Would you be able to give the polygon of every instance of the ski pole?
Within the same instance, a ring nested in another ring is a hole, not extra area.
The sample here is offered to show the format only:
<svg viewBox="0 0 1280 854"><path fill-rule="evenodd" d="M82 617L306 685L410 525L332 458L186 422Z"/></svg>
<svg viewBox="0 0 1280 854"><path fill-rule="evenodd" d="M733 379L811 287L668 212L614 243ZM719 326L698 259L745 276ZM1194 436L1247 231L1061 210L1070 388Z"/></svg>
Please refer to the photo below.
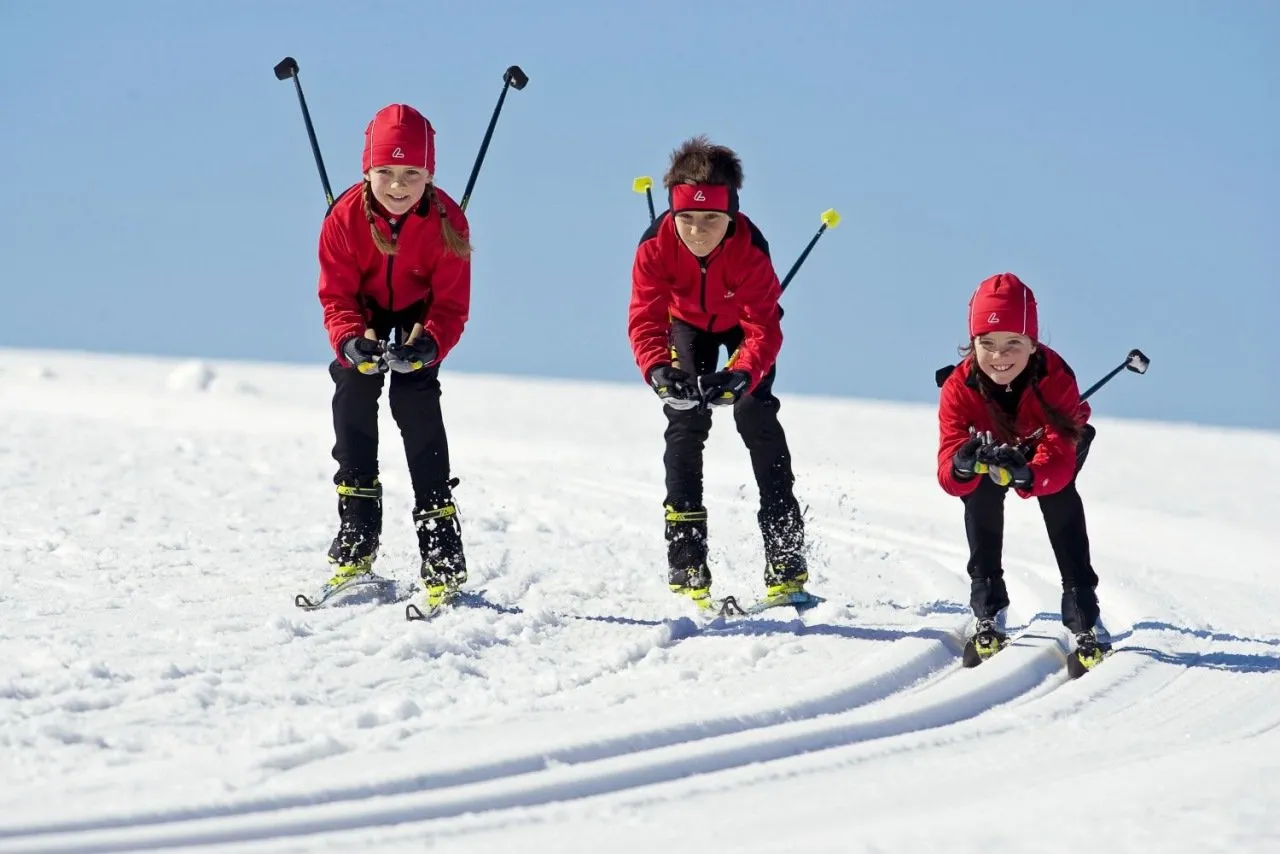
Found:
<svg viewBox="0 0 1280 854"><path fill-rule="evenodd" d="M1149 358L1138 349L1132 349L1124 361L1091 386L1081 394L1081 401L1086 400L1122 371L1126 369L1139 374L1145 374L1150 362ZM935 381L938 388L942 387L949 376L955 369L956 365L947 365L935 371Z"/></svg>
<svg viewBox="0 0 1280 854"><path fill-rule="evenodd" d="M325 169L312 122L298 76L299 67L295 59L291 57L286 57L274 67L275 76L281 81L292 78L301 108L308 136L325 195L327 205L332 207L334 198Z"/></svg>
<svg viewBox="0 0 1280 854"><path fill-rule="evenodd" d="M498 118L503 106L508 89L522 90L527 84L528 80L527 76L518 66L512 65L503 74L504 84L489 123L475 162L460 202L460 207L464 212L467 207L483 161L490 143Z"/></svg>
<svg viewBox="0 0 1280 854"><path fill-rule="evenodd" d="M781 283L781 288L784 292L791 281L818 241L828 228L834 228L840 223L840 215L833 209L829 209L821 214L821 225L806 247L797 259Z"/></svg>
<svg viewBox="0 0 1280 854"><path fill-rule="evenodd" d="M1149 365L1149 359L1139 349L1132 349L1124 361L1117 366L1081 394L1081 401L1085 400L1106 384L1123 370L1127 369L1132 372L1144 375Z"/></svg>
<svg viewBox="0 0 1280 854"><path fill-rule="evenodd" d="M653 179L649 176L641 176L633 179L633 191L637 193L645 193L650 215L651 224L656 221L656 212L652 193Z"/></svg>
<svg viewBox="0 0 1280 854"><path fill-rule="evenodd" d="M1131 371L1143 375L1149 365L1149 360L1139 349L1133 349L1122 363L1115 368L1081 394L1080 399L1082 403L1123 370L1127 368ZM1024 445L1043 436L1045 428L1041 427L1019 443ZM991 443L989 431L987 443Z"/></svg>

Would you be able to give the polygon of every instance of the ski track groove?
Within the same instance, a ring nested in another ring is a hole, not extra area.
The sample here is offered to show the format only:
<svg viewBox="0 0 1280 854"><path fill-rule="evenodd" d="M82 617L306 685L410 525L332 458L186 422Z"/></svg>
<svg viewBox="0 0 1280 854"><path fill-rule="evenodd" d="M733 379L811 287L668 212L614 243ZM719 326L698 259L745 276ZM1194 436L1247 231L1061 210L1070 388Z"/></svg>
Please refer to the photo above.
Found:
<svg viewBox="0 0 1280 854"><path fill-rule="evenodd" d="M456 775L439 790L424 788L391 794L367 793L358 799L219 816L207 815L139 831L138 823L113 830L85 828L88 833L45 835L26 851L102 852L236 843L437 820L471 814L532 807L626 791L813 752L944 727L971 719L1029 694L1051 690L1062 682L1062 650L1054 643L1015 644L964 680L955 678L961 671L953 648L947 650L946 661L927 685L905 684L898 678L881 697L837 713L811 709L801 716L759 724L719 734L701 735L635 751L605 749L602 755L582 757L578 763L552 764L545 759L517 773L494 776L485 769L471 769L471 781ZM877 707L897 701L901 709L878 715Z"/></svg>
<svg viewBox="0 0 1280 854"><path fill-rule="evenodd" d="M882 667L799 705L781 704L755 713L642 732L494 761L479 766L306 795L254 800L226 806L24 827L0 828L0 851L121 851L237 843L438 820L470 813L488 813L623 792L720 771L970 722L993 709L1040 700L1068 682L1064 667L1070 639L1057 621L1057 569L1050 584L1043 565L1023 562L1006 579L1016 593L1013 614L1023 602L1053 602L1011 631L1011 646L980 668L966 672L959 666L958 651L964 641L963 626L940 628L922 623L875 657ZM954 559L965 553L953 545L890 528L867 534L831 525L825 536L882 551L886 542L932 562L949 574L958 574ZM1154 662L1147 656L1127 669L1103 666L1087 678L1088 689L1056 714L1064 715L1142 675ZM731 632L742 622L699 624L689 617L663 621L672 644L706 633ZM1119 596L1109 597L1107 615L1121 620L1108 628L1114 636L1131 636L1136 612ZM571 478L578 490L634 497L645 494L641 489L586 483L585 479ZM1189 668L1182 667L1143 697L1153 703ZM1022 724L1002 723L993 728L975 727L967 738L984 737ZM565 623L575 616L534 609L524 613ZM333 621L339 625L377 608L356 608ZM902 656L903 642L914 635L916 649ZM927 574L907 562L913 575L923 581Z"/></svg>
<svg viewBox="0 0 1280 854"><path fill-rule="evenodd" d="M1126 649L1125 642L1133 635L1136 625L1144 619L1143 610L1121 588L1104 588L1102 621L1115 641L1112 653L1098 670L1083 677L1093 685L1101 672L1109 674L1103 693L1116 693L1132 682L1150 683L1132 704L1114 710L1118 714L1132 707L1162 702L1163 695L1176 691L1178 684L1192 671L1190 667L1156 668L1156 661L1149 656L1137 654ZM1061 581L1056 566L1041 562L1019 559L1013 571L1006 570L1006 582L1011 589L1012 611L1023 597L1015 594L1019 587L1035 587L1038 591L1038 600L1052 602L1060 595ZM960 562L967 558L967 550L951 543L939 541L891 526L876 530L878 537L917 549L925 549L938 554L952 553ZM1072 647L1072 639L1064 626L1059 625L1055 631L1065 660ZM1203 654L1212 647L1212 637L1197 637L1189 652ZM1128 669L1115 668L1116 658L1133 662ZM1071 712L1078 710L1084 703L1071 706ZM1063 672L1063 682L1071 682ZM1052 612L1060 618L1060 610Z"/></svg>
<svg viewBox="0 0 1280 854"><path fill-rule="evenodd" d="M1042 612L1014 635L1011 646L964 681L957 654L964 641L962 626L943 630L918 627L924 647L901 660L885 653L891 665L800 706L782 705L750 715L626 735L593 744L573 745L543 754L515 757L465 769L316 794L255 801L224 807L0 830L0 850L7 850L7 841L37 844L31 851L117 851L244 842L441 819L469 813L484 813L603 795L817 751L945 727L977 717L994 708L1041 697L1065 683L1065 646L1059 633L1039 634L1050 622ZM693 626L685 635L672 631L673 641L721 628L715 625L700 627L686 619L667 624ZM939 551L935 542L912 543L927 554ZM887 715L876 715L877 708L890 707Z"/></svg>
<svg viewBox="0 0 1280 854"><path fill-rule="evenodd" d="M799 707L787 704L745 716L727 716L686 726L637 732L590 744L573 745L550 751L496 761L458 771L424 775L342 790L333 790L312 796L296 796L253 801L221 808L175 811L28 827L0 828L0 850L5 850L6 840L224 819L303 808L332 809L335 805L463 787L543 772L558 766L579 766L660 750L836 713L878 702L899 690L948 671L958 656L959 635L939 630L936 637L927 639L922 648L899 662L898 656L881 655L890 665ZM128 850L124 848L83 849L73 847L53 850ZM687 618L675 622L693 625ZM730 630L735 623L723 626Z"/></svg>

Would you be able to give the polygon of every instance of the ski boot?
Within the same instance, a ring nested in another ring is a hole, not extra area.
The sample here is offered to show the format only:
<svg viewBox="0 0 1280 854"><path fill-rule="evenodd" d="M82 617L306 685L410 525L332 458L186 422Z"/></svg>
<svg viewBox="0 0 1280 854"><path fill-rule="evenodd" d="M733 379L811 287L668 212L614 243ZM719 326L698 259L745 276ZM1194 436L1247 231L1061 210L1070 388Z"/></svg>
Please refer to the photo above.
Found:
<svg viewBox="0 0 1280 854"><path fill-rule="evenodd" d="M668 544L668 587L675 594L686 596L700 609L711 610L716 606L710 594L712 579L707 563L707 514L705 509L700 507L679 507L669 503L665 508L665 537Z"/></svg>
<svg viewBox="0 0 1280 854"><path fill-rule="evenodd" d="M1007 644L1008 638L1004 630L1003 611L994 619L980 619L976 621L974 633L965 646L963 654L963 665L967 668L976 667L997 653Z"/></svg>
<svg viewBox="0 0 1280 854"><path fill-rule="evenodd" d="M711 576L709 570L705 563L697 566L688 568L669 568L668 573L668 579L669 589L674 593L688 597L695 605L704 610L709 610L716 606L710 595Z"/></svg>
<svg viewBox="0 0 1280 854"><path fill-rule="evenodd" d="M331 593L354 582L363 582L374 576L373 565L378 551L382 522L382 489L377 478L343 478L336 484L340 527L326 555L334 573L323 589Z"/></svg>
<svg viewBox="0 0 1280 854"><path fill-rule="evenodd" d="M1112 649L1111 643L1092 629L1075 635L1076 649L1069 654L1067 661L1068 673L1071 678L1078 678L1098 665Z"/></svg>
<svg viewBox="0 0 1280 854"><path fill-rule="evenodd" d="M793 601L807 599L805 585L808 580L807 561L804 555L804 527L798 504L792 497L771 512L761 508L757 516L763 538L767 565L764 573L765 601L782 600Z"/></svg>
<svg viewBox="0 0 1280 854"><path fill-rule="evenodd" d="M779 598L792 599L804 596L807 592L805 586L808 580L807 565L803 555L793 555L768 565L764 573L765 598L770 600Z"/></svg>
<svg viewBox="0 0 1280 854"><path fill-rule="evenodd" d="M415 508L413 514L422 561L420 573L426 594L426 605L433 610L455 598L468 577L457 510L451 499L445 499L424 507Z"/></svg>

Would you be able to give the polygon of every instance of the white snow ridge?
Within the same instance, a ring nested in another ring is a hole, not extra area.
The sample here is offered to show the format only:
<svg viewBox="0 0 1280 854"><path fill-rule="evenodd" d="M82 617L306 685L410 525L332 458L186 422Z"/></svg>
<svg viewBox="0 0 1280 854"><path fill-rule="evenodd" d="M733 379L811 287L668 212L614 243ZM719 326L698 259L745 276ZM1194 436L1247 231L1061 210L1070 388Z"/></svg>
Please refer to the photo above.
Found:
<svg viewBox="0 0 1280 854"><path fill-rule="evenodd" d="M646 387L444 374L445 414L476 603L422 624L405 622L402 605L357 604L304 613L292 601L328 576L323 554L337 524L326 368L48 354L41 372L17 369L28 352L1 358L0 475L8 490L0 509L0 852L232 851L671 852L1266 852L1280 850L1280 603L1277 596L1280 435L1101 418L1082 480L1104 617L1118 651L1079 681L1065 678L1066 634L1059 622L1059 582L1035 501L1009 500L1005 552L1016 643L975 670L959 666L968 595L961 505L935 486L933 408L786 396L783 411L813 546L810 587L828 602L799 616L787 610L709 625L665 589L661 515L663 413ZM728 415L718 414L706 461L715 593L746 598L761 590L762 559L749 463ZM382 430L386 517L380 570L407 581L416 575L417 558L400 437L384 404Z"/></svg>

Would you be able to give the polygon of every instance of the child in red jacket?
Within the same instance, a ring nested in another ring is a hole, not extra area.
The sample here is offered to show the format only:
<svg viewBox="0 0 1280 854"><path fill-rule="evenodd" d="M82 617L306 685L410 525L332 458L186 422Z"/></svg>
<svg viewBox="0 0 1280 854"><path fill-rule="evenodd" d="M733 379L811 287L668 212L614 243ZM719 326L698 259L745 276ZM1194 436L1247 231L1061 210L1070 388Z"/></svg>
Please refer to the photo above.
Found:
<svg viewBox="0 0 1280 854"><path fill-rule="evenodd" d="M332 403L340 528L327 555L336 571L329 585L338 585L372 571L382 527L382 497L378 461L378 409L385 376L389 373L389 407L402 436L415 500L413 513L422 557L421 574L430 599L467 580L459 521L452 498L448 445L440 405L439 366L460 338L470 312L470 252L468 224L459 206L434 184L434 131L427 119L410 106L397 104L380 109L365 130L363 180L340 195L328 212L319 237L319 294L326 329L337 358L329 366L335 389Z"/></svg>
<svg viewBox="0 0 1280 854"><path fill-rule="evenodd" d="M770 258L768 244L756 226L738 210L738 193L742 185L742 165L733 150L696 136L674 151L663 183L669 194L669 208L645 232L634 259L628 330L639 371L665 404L666 538L668 545L669 585L673 592L690 596L700 607L711 607L711 574L707 565L707 512L703 504L703 450L712 424L711 407L732 407L737 429L749 451L760 500L758 520L764 540L767 596L801 592L807 579L803 520L794 494L791 455L778 417L779 401L772 391L781 342L780 284ZM721 347L731 353L723 369L717 367Z"/></svg>
<svg viewBox="0 0 1280 854"><path fill-rule="evenodd" d="M1095 434L1071 368L1056 352L1038 342L1037 308L1033 292L1014 274L1002 273L983 281L969 301L969 342L962 352L966 357L942 385L939 414L938 480L944 491L963 500L970 555L971 606L978 625L965 658L970 667L998 651L1006 640L998 620L1009 603L1002 567L1004 500L1010 486L1023 498L1037 497L1062 580L1061 621L1075 636L1081 665L1092 667L1107 648L1094 634L1099 609L1083 504L1075 482Z"/></svg>

